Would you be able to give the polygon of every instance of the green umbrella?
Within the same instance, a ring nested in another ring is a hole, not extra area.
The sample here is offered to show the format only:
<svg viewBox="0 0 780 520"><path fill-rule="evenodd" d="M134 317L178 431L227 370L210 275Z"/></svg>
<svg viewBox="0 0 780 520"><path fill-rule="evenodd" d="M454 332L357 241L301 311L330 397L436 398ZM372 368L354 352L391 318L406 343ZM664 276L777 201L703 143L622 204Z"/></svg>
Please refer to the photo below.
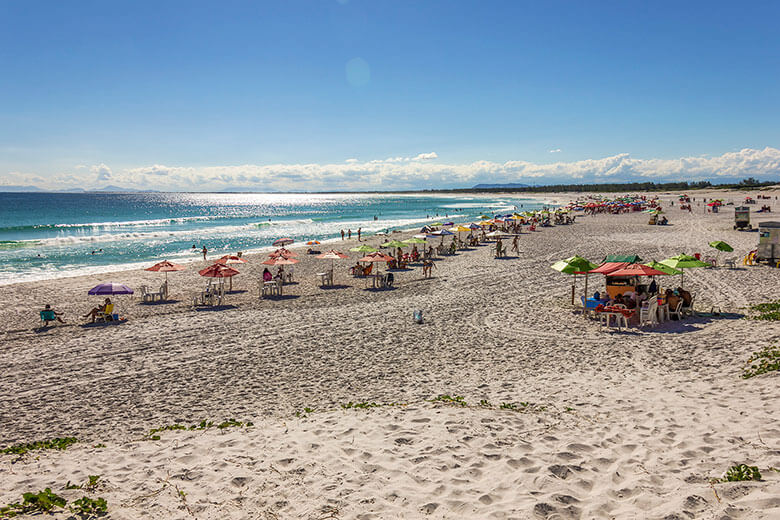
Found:
<svg viewBox="0 0 780 520"><path fill-rule="evenodd" d="M709 246L714 248L719 251L732 252L734 251L733 247L726 243L727 242L719 241L714 241L709 243Z"/></svg>
<svg viewBox="0 0 780 520"><path fill-rule="evenodd" d="M408 247L409 244L396 240L392 240L382 244L382 247L393 248L399 248Z"/></svg>
<svg viewBox="0 0 780 520"><path fill-rule="evenodd" d="M350 249L350 251L357 252L365 253L376 252L379 250L366 244L356 247Z"/></svg>
<svg viewBox="0 0 780 520"><path fill-rule="evenodd" d="M598 267L599 266L582 257L576 255L569 258L557 262L550 267L565 274L575 274L572 286L572 292L571 297L573 306L574 303L574 297L576 282L576 274L581 273L586 273L586 286L585 290L587 294L587 271Z"/></svg>
<svg viewBox="0 0 780 520"><path fill-rule="evenodd" d="M408 244L422 244L426 243L426 240L422 238L418 238L414 237L403 241L403 243Z"/></svg>
<svg viewBox="0 0 780 520"><path fill-rule="evenodd" d="M682 271L676 269L664 264L654 261L643 264L652 268L663 272L669 275L675 275L682 274Z"/></svg>
<svg viewBox="0 0 780 520"><path fill-rule="evenodd" d="M690 255L681 254L677 256L663 260L660 263L681 271L689 268L706 267L710 264L701 261ZM684 270L681 274L681 287L683 286L684 280Z"/></svg>

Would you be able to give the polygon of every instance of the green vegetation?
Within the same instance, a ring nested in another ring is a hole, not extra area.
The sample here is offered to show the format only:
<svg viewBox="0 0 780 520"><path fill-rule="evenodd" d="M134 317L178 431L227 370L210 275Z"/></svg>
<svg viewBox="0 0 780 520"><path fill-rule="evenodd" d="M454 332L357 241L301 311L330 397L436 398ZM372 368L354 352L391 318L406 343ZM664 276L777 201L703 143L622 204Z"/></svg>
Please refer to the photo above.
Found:
<svg viewBox="0 0 780 520"><path fill-rule="evenodd" d="M66 500L52 492L50 488L45 488L44 490L37 493L28 492L23 494L21 503L12 503L0 508L0 518L11 518L21 514L29 514L50 513L56 508L63 508L66 504Z"/></svg>
<svg viewBox="0 0 780 520"><path fill-rule="evenodd" d="M106 500L102 498L92 499L85 496L71 503L70 511L82 519L90 519L106 515L108 511L108 508Z"/></svg>
<svg viewBox="0 0 780 520"><path fill-rule="evenodd" d="M467 402L466 402L462 396L449 396L451 395L440 395L428 401L431 402L438 402L460 406L468 406Z"/></svg>
<svg viewBox="0 0 780 520"><path fill-rule="evenodd" d="M769 346L757 352L754 352L748 360L746 366L743 370L742 378L746 379L769 372L780 370L780 348L773 346Z"/></svg>
<svg viewBox="0 0 780 520"><path fill-rule="evenodd" d="M725 474L723 478L719 479L714 479L714 482L728 482L749 481L753 480L758 481L762 478L761 474L757 466L749 466L745 464L741 464L730 467Z"/></svg>
<svg viewBox="0 0 780 520"><path fill-rule="evenodd" d="M215 427L219 429L223 429L233 427L249 427L253 426L253 423L248 421L246 422L237 421L234 419L228 419L220 423L215 423L211 421L204 420L197 424L189 426L178 424L166 425L158 428L154 428L149 431L148 436L149 440L160 440L160 436L155 434L162 432L182 430L187 431L205 430Z"/></svg>
<svg viewBox="0 0 780 520"><path fill-rule="evenodd" d="M372 402L365 402L353 403L351 401L345 404L341 404L341 409L366 409L383 406L384 405Z"/></svg>
<svg viewBox="0 0 780 520"><path fill-rule="evenodd" d="M66 437L62 438L57 438L41 441L37 441L30 443L19 444L0 449L0 453L7 454L12 454L23 455L30 451L47 449L64 450L73 444L77 443L79 441L74 437Z"/></svg>
<svg viewBox="0 0 780 520"><path fill-rule="evenodd" d="M775 301L756 304L749 307L750 310L758 314L752 317L752 319L766 321L780 321L780 299Z"/></svg>
<svg viewBox="0 0 780 520"><path fill-rule="evenodd" d="M491 403L488 401L484 399L483 399L479 401L479 406L482 407L488 408L492 407Z"/></svg>
<svg viewBox="0 0 780 520"><path fill-rule="evenodd" d="M505 192L618 192L624 193L642 191L660 192L671 191L684 191L715 188L720 189L754 189L777 184L777 181L760 181L751 177L736 183L727 183L715 185L708 181L659 183L651 182L617 183L589 184L563 184L539 186L532 186L497 188L474 188L450 190L442 190L450 192L494 192L498 190ZM438 190L425 190L429 191L440 191Z"/></svg>

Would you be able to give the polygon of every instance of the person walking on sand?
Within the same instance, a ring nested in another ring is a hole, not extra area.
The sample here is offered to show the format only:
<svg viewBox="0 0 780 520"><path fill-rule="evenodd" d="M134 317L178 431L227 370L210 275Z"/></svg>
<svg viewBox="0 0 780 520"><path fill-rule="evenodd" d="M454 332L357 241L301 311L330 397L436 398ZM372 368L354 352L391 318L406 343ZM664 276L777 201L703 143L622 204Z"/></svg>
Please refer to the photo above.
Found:
<svg viewBox="0 0 780 520"><path fill-rule="evenodd" d="M519 241L517 236L515 236L512 243L512 251L516 253L519 253Z"/></svg>
<svg viewBox="0 0 780 520"><path fill-rule="evenodd" d="M351 239L351 233L352 235L351 229L352 228L349 228L347 234L348 232L348 239Z"/></svg>
<svg viewBox="0 0 780 520"><path fill-rule="evenodd" d="M341 233L341 239L344 240L345 236L345 232L342 228Z"/></svg>
<svg viewBox="0 0 780 520"><path fill-rule="evenodd" d="M207 258L207 253L208 251L205 245L204 245L202 249L203 259L205 262Z"/></svg>
<svg viewBox="0 0 780 520"><path fill-rule="evenodd" d="M359 227L357 231L358 240L359 242L361 241L361 237L362 227Z"/></svg>
<svg viewBox="0 0 780 520"><path fill-rule="evenodd" d="M435 266L435 264L430 258L426 258L423 262L423 272L424 278L431 278L432 276L432 270Z"/></svg>

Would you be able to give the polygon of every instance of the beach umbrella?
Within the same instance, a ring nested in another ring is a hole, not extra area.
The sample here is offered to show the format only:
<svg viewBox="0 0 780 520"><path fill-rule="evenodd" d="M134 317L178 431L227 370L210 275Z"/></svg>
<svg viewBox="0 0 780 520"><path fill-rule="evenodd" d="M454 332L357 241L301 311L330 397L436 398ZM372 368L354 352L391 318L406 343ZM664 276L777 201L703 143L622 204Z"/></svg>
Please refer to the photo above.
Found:
<svg viewBox="0 0 780 520"><path fill-rule="evenodd" d="M406 247L409 245L405 243L397 240L392 240L382 244L382 247L393 248L401 248Z"/></svg>
<svg viewBox="0 0 780 520"><path fill-rule="evenodd" d="M281 238L274 241L272 245L276 247L282 247L294 243L294 240L291 238Z"/></svg>
<svg viewBox="0 0 780 520"><path fill-rule="evenodd" d="M292 258L287 258L283 256L278 256L276 257L272 257L262 262L262 264L267 265L275 266L282 265L293 265L299 262L299 260Z"/></svg>
<svg viewBox="0 0 780 520"><path fill-rule="evenodd" d="M707 267L709 264L701 261L690 255L681 254L661 261L660 263L679 270L681 271L681 287L684 287L684 269L703 267Z"/></svg>
<svg viewBox="0 0 780 520"><path fill-rule="evenodd" d="M413 236L415 237L402 241L406 244L425 244L426 240L425 239L418 236Z"/></svg>
<svg viewBox="0 0 780 520"><path fill-rule="evenodd" d="M236 255L225 255L216 261L216 263L224 265L231 264L240 264L247 263L247 260L240 257ZM229 291L232 291L232 277L230 277Z"/></svg>
<svg viewBox="0 0 780 520"><path fill-rule="evenodd" d="M565 274L573 274L574 276L572 287L571 300L574 305L574 298L576 283L576 275L585 273L586 277L585 291L587 294L587 275L588 271L598 268L598 265L595 264L584 258L577 255L571 257L557 262L550 267Z"/></svg>
<svg viewBox="0 0 780 520"><path fill-rule="evenodd" d="M449 221L451 222L446 222L442 225L449 226L454 226L454 222Z"/></svg>
<svg viewBox="0 0 780 520"><path fill-rule="evenodd" d="M135 292L125 285L117 283L110 282L97 285L88 291L88 295L111 295L132 294Z"/></svg>
<svg viewBox="0 0 780 520"><path fill-rule="evenodd" d="M320 241L316 240L311 240L307 242L306 241L306 245L319 245L321 244Z"/></svg>
<svg viewBox="0 0 780 520"><path fill-rule="evenodd" d="M682 274L682 271L668 266L659 262L654 261L643 264L663 272L668 275L677 275Z"/></svg>
<svg viewBox="0 0 780 520"><path fill-rule="evenodd" d="M168 272L180 271L186 269L186 267L178 264L175 264L169 261L165 260L145 269L147 271L160 272L164 272L166 277L166 286L167 284L167 276Z"/></svg>
<svg viewBox="0 0 780 520"><path fill-rule="evenodd" d="M470 223L467 227L471 230L477 230L481 229L481 226L479 224L475 223Z"/></svg>
<svg viewBox="0 0 780 520"><path fill-rule="evenodd" d="M394 258L378 251L370 253L357 261L361 262L386 262L394 260Z"/></svg>
<svg viewBox="0 0 780 520"><path fill-rule="evenodd" d="M222 286L224 283L224 278L230 278L230 290L232 290L232 277L241 273L237 270L220 263L216 263L199 271L199 274L204 277L215 278L219 278Z"/></svg>
<svg viewBox="0 0 780 520"><path fill-rule="evenodd" d="M719 251L732 252L734 251L733 247L726 243L727 242L719 241L712 241L714 242L709 242L709 246L714 248Z"/></svg>
<svg viewBox="0 0 780 520"><path fill-rule="evenodd" d="M282 257L287 258L293 258L298 256L296 253L291 251L284 248L280 248L275 251L269 255L272 258Z"/></svg>
<svg viewBox="0 0 780 520"><path fill-rule="evenodd" d="M625 267L606 274L606 276L648 276L667 275L667 273L663 271L655 269L649 266L642 264L630 264Z"/></svg>
<svg viewBox="0 0 780 520"><path fill-rule="evenodd" d="M366 244L360 246L356 247L350 249L350 251L355 252L365 253L376 252L379 250L375 248Z"/></svg>
<svg viewBox="0 0 780 520"><path fill-rule="evenodd" d="M486 215L483 214L478 217L484 220L490 219L490 217Z"/></svg>
<svg viewBox="0 0 780 520"><path fill-rule="evenodd" d="M340 259L345 259L350 257L345 254L335 250L331 250L327 252L319 255L315 258L322 259L331 259L331 271L335 270L334 269L334 264L335 260Z"/></svg>
<svg viewBox="0 0 780 520"><path fill-rule="evenodd" d="M436 226L440 226L444 225L440 222L433 222L435 223L431 223L430 226L434 227Z"/></svg>

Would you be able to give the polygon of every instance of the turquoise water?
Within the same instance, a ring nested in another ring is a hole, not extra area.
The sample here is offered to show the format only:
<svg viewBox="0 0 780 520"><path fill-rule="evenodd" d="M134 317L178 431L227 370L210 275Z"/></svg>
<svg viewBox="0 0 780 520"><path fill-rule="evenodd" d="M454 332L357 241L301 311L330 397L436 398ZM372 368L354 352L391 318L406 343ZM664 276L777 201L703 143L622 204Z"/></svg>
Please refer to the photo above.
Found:
<svg viewBox="0 0 780 520"><path fill-rule="evenodd" d="M164 259L184 261L198 258L199 249L206 245L211 255L268 249L276 238L289 237L298 242L340 239L340 230L352 229L354 234L360 226L365 234L397 229L410 229L436 221L470 221L482 214L505 214L516 209L535 209L541 207L540 201L523 198L414 194L211 194L165 193L121 194L0 193L0 284L108 271L120 268L140 268Z"/></svg>

